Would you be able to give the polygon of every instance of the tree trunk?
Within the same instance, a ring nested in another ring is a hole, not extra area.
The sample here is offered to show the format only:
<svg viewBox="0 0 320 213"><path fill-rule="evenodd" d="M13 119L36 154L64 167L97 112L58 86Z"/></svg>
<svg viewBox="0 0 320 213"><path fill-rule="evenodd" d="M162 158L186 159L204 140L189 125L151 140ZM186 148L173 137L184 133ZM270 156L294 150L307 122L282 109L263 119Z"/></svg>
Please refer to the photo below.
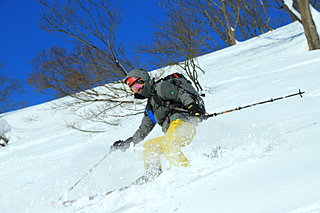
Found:
<svg viewBox="0 0 320 213"><path fill-rule="evenodd" d="M299 4L299 8L301 16L302 22L307 40L309 48L309 50L313 50L320 49L320 41L316 26L311 13L310 8L309 0L300 0L298 2Z"/></svg>
<svg viewBox="0 0 320 213"><path fill-rule="evenodd" d="M231 26L229 18L227 12L226 1L223 0L221 3L222 3L222 10L224 18L225 18L227 31L227 41L226 41L230 46L231 44L231 46L236 44L236 41L234 31Z"/></svg>

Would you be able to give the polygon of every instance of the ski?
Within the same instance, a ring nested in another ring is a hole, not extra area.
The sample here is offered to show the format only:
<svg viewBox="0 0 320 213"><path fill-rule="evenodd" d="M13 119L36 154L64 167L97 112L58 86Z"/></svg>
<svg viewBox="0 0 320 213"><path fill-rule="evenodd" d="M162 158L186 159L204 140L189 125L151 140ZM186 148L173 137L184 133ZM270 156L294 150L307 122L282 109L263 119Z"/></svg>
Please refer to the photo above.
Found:
<svg viewBox="0 0 320 213"><path fill-rule="evenodd" d="M127 189L128 189L133 186L146 184L147 183L153 181L155 177L148 178L147 176L143 175L135 181L128 185L117 189L111 190L107 192L91 195L86 198L88 198L87 201L91 201L99 197L105 197L117 191L124 191ZM70 207L75 203L81 199L74 199L72 200L67 200L60 202L52 202L52 205L56 206L57 205L60 203L64 206L66 207Z"/></svg>
<svg viewBox="0 0 320 213"><path fill-rule="evenodd" d="M88 196L88 201L91 201L99 197L104 197L109 195L117 191L123 191L131 187L132 186L134 185L132 184L116 189L103 193L96 194ZM70 207L76 202L80 200L81 199L74 199L72 200L66 200L62 202L62 205L66 207Z"/></svg>

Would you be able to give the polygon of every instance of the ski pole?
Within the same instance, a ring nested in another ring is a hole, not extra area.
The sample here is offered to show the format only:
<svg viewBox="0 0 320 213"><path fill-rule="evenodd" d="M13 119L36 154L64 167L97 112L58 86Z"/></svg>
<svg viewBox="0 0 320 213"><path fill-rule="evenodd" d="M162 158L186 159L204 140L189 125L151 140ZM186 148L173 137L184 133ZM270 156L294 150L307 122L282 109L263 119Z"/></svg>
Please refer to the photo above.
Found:
<svg viewBox="0 0 320 213"><path fill-rule="evenodd" d="M228 113L251 107L256 105L263 104L276 101L278 100L287 98L292 97L298 95L300 95L301 99L303 96L301 95L305 93L306 92L302 92L299 88L299 92L298 93L290 94L289 95L275 98L272 98L268 100L255 103L243 106L239 106L239 107L227 110L220 112L210 114L206 114L202 116L200 116L200 118L207 119L211 117L214 117L219 115ZM176 107L172 107L172 109L174 109L178 111L184 112L188 112L188 110L181 108Z"/></svg>
<svg viewBox="0 0 320 213"><path fill-rule="evenodd" d="M205 118L208 118L217 116L223 114L240 110L254 106L267 103L276 101L287 98L295 96L300 95L301 99L303 96L301 95L305 93L306 92L302 92L299 88L299 92L297 93L290 94L285 96L274 98L272 98L268 100L255 103L243 106L240 106L236 108L231 109L216 113L209 114L205 115Z"/></svg>
<svg viewBox="0 0 320 213"><path fill-rule="evenodd" d="M67 193L68 193L74 189L81 181L91 173L92 173L93 170L103 161L110 155L112 151L111 150L101 158L92 168L88 170L86 174L81 177L77 182L68 189ZM65 196L63 195L57 200L59 201Z"/></svg>

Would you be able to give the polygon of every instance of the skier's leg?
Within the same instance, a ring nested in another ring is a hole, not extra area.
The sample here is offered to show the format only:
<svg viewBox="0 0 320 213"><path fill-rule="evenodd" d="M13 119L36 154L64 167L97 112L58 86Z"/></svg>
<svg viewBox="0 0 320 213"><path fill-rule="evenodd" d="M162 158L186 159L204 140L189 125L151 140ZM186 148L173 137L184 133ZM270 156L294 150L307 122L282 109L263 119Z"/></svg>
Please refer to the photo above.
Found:
<svg viewBox="0 0 320 213"><path fill-rule="evenodd" d="M194 126L189 123L186 122L179 119L178 119L171 122L165 136L165 139L162 146L161 147L161 152L165 154L171 165L188 167L189 165L189 161L180 150L182 146L183 147L191 143L196 133L195 128Z"/></svg>
<svg viewBox="0 0 320 213"><path fill-rule="evenodd" d="M143 146L144 146L143 156L144 160L144 163L145 173L149 175L152 174L159 175L162 171L162 169L160 160L161 148L162 144L165 139L165 136L161 136L163 137L159 137L152 139L148 140Z"/></svg>
<svg viewBox="0 0 320 213"><path fill-rule="evenodd" d="M169 127L165 135L166 136L159 137L152 139L148 140L144 145L144 151L143 153L145 170L147 174L154 174L159 175L162 171L160 159L160 154L164 153L166 157L169 161L171 165L189 167L189 161L184 155L181 151L181 147L185 146L191 143L195 135L196 131L194 126L184 121L178 119L171 122Z"/></svg>

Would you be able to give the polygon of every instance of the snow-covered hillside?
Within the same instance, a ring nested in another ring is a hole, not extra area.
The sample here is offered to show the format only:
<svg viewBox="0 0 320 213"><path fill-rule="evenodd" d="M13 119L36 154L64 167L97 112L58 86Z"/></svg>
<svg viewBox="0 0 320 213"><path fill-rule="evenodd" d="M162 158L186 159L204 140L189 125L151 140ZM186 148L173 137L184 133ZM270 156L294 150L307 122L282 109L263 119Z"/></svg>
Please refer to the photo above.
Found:
<svg viewBox="0 0 320 213"><path fill-rule="evenodd" d="M0 149L0 197L0 213L83 212L167 213L171 212L182 213L210 212L229 213L269 213L274 212L303 213L320 212L320 61L320 51L309 52L302 28L297 22L277 30L217 52L200 57L199 61L206 72L200 79L206 94L205 100L208 112L212 113L276 97L298 92L299 88L305 92L303 99L298 96L222 115L209 119L198 126L197 135L193 143L182 149L193 165L189 168L171 168L165 163L167 170L154 182L130 188L124 191L117 191L107 196L88 201L88 196L125 186L143 174L142 143L126 152L116 151L105 160L72 191L66 194L69 188L109 151L110 144L119 139L125 139L132 135L141 120L141 116L122 120L122 126L109 128L107 132L102 134L85 134L66 128L64 120L74 119L69 111L49 111L49 103L39 105L4 114L0 118L11 126L5 134L10 138L9 146ZM51 202L56 200L64 194L64 199L81 199L71 207L52 206ZM163 134L158 126L146 139Z"/></svg>

